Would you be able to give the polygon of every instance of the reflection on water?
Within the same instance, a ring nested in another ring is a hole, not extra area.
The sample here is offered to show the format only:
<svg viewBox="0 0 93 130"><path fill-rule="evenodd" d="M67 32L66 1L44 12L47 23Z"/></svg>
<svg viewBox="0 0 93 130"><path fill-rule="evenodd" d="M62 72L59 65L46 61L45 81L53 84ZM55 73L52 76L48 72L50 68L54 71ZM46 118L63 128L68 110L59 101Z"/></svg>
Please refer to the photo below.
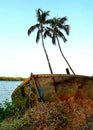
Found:
<svg viewBox="0 0 93 130"><path fill-rule="evenodd" d="M11 95L13 91L14 91L16 87L22 83L22 81L0 81L0 104L1 104L7 99L9 101L11 101Z"/></svg>

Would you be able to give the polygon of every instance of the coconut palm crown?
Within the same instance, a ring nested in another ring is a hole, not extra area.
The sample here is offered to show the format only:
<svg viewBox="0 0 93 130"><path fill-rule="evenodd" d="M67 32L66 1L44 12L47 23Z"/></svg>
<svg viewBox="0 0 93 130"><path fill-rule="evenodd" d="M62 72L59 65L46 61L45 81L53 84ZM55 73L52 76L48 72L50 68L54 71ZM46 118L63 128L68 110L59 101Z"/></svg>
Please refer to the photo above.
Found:
<svg viewBox="0 0 93 130"><path fill-rule="evenodd" d="M66 32L67 35L69 35L69 32L70 26L65 24L66 20L67 22L67 17L59 18L53 17L55 18L51 19L50 27L47 27L45 34L44 32L44 37L48 36L47 35L51 37L52 38L52 42L55 46L56 45L56 41L57 41L59 48L59 49L61 53L61 54L68 65L74 75L75 75L75 73L71 67L69 63L63 53L60 45L59 38L62 38L65 43L67 40L65 36L62 31ZM51 35L49 35L50 33L51 31Z"/></svg>

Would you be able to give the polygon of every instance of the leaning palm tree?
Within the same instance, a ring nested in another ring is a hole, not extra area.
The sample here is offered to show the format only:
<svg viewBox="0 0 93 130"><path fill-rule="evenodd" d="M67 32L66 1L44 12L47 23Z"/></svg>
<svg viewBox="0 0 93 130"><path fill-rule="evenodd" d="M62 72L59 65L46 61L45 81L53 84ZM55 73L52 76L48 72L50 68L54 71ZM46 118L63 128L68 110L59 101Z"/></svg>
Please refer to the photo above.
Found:
<svg viewBox="0 0 93 130"><path fill-rule="evenodd" d="M47 20L47 18L49 15L49 11L43 11L39 8L40 9L36 10L37 21L38 23L32 26L28 29L28 35L30 35L35 29L39 30L37 31L36 42L37 44L40 38L40 35L42 40L42 45L46 56L49 67L51 74L53 74L52 68L50 63L46 49L44 43L44 36L43 35L46 27L45 24L46 26L49 22L49 20Z"/></svg>
<svg viewBox="0 0 93 130"><path fill-rule="evenodd" d="M50 27L47 27L47 28L44 34L44 37L48 36L47 35L51 37L52 38L52 42L55 46L56 42L57 41L59 48L60 51L62 56L68 65L73 74L75 75L75 73L67 60L63 53L60 45L59 38L62 38L65 43L67 40L63 33L62 34L61 30L64 30L68 36L69 34L69 25L65 25L65 21L67 20L67 17L59 18L53 17L55 18L51 19Z"/></svg>

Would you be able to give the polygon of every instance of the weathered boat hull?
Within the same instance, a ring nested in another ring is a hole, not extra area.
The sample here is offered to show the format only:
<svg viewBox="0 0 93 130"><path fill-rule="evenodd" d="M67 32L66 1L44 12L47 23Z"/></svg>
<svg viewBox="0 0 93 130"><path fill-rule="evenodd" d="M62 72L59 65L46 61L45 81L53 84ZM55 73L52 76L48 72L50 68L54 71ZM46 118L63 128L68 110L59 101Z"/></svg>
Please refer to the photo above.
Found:
<svg viewBox="0 0 93 130"><path fill-rule="evenodd" d="M39 74L38 77L38 79L44 91L44 97L46 101L54 101L58 99L63 100L65 100L73 96L77 98L91 98L89 99L93 100L93 78L91 77L78 75L74 76L75 75L56 74L50 75L52 74ZM16 88L12 94L12 98L15 103L20 106L24 108L25 107L29 107L29 105L35 106L34 105L36 104L37 100L38 97L36 92L34 83L33 82L31 77L29 77ZM37 76L36 74L35 76Z"/></svg>

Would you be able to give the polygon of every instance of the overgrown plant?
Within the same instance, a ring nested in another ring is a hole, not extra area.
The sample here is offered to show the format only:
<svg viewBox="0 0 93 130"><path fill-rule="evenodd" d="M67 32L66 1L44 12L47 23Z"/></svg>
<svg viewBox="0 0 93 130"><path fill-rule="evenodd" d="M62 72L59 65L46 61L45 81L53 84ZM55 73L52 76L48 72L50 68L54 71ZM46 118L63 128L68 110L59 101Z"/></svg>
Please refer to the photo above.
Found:
<svg viewBox="0 0 93 130"><path fill-rule="evenodd" d="M0 107L0 122L4 120L5 118L15 115L20 115L21 113L20 109L12 102L5 101L3 105L1 106Z"/></svg>

